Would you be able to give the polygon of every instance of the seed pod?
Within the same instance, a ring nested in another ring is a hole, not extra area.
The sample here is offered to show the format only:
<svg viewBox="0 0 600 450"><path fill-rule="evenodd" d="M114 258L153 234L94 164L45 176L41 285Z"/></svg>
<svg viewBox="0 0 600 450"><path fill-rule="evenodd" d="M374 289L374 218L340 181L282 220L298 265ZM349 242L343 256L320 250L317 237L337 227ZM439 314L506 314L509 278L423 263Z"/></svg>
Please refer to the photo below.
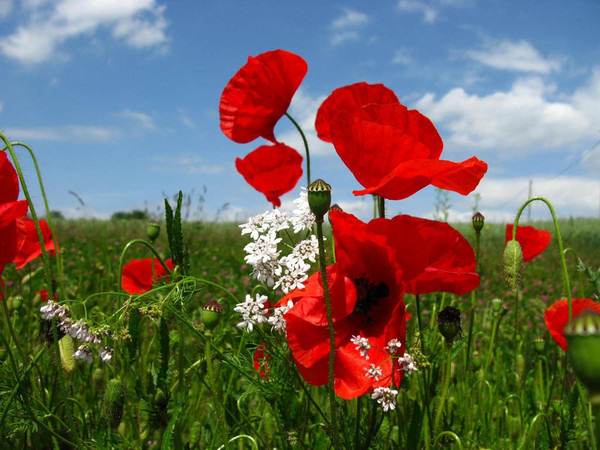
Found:
<svg viewBox="0 0 600 450"><path fill-rule="evenodd" d="M328 211L331 204L331 186L321 179L317 179L308 186L308 201L311 212L315 215L317 222L322 222L324 216Z"/></svg>
<svg viewBox="0 0 600 450"><path fill-rule="evenodd" d="M461 311L457 308L450 306L446 306L437 316L437 320L440 333L443 335L446 341L447 345L452 345L454 338L458 335L459 339L462 335L461 318Z"/></svg>
<svg viewBox="0 0 600 450"><path fill-rule="evenodd" d="M214 299L210 299L203 307L201 313L201 320L204 325L206 330L211 330L215 328L219 321L223 312L222 306Z"/></svg>
<svg viewBox="0 0 600 450"><path fill-rule="evenodd" d="M503 267L505 283L513 290L519 290L521 286L521 282L523 266L523 254L521 246L517 240L511 240L506 243L503 255Z"/></svg>
<svg viewBox="0 0 600 450"><path fill-rule="evenodd" d="M484 226L485 220L484 216L479 212L478 212L473 215L472 220L472 225L477 235L479 235Z"/></svg>
<svg viewBox="0 0 600 450"><path fill-rule="evenodd" d="M110 428L117 428L122 419L125 399L125 395L123 383L120 379L112 379L108 382L101 410L101 418Z"/></svg>
<svg viewBox="0 0 600 450"><path fill-rule="evenodd" d="M161 228L159 224L155 222L150 222L147 226L147 233L148 239L152 242L153 242L159 237Z"/></svg>

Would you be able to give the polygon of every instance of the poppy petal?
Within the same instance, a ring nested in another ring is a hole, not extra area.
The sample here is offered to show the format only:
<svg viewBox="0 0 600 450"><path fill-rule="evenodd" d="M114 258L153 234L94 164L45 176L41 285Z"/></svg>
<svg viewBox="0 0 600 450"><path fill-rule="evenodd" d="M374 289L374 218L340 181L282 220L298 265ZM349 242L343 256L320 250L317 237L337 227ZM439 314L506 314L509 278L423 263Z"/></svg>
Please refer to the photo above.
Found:
<svg viewBox="0 0 600 450"><path fill-rule="evenodd" d="M302 156L294 149L284 144L279 143L272 145L267 145L259 147L242 159L237 157L235 164L238 171L252 187L265 195L268 201L277 207L281 205L280 196L292 190L302 175Z"/></svg>
<svg viewBox="0 0 600 450"><path fill-rule="evenodd" d="M567 341L564 335L564 328L569 321L568 299L560 299L545 310L545 323L553 339L563 350L567 351ZM572 298L572 318L576 317L583 311L587 309L592 309L600 314L600 304L588 298Z"/></svg>
<svg viewBox="0 0 600 450"><path fill-rule="evenodd" d="M141 294L152 289L153 284L167 275L167 272L157 258L152 259L148 258L144 259L134 259L128 262L123 268L121 286L126 293L133 294ZM173 264L171 258L164 262L169 269L173 269Z"/></svg>
<svg viewBox="0 0 600 450"><path fill-rule="evenodd" d="M254 57L250 56L247 63L233 76L226 86L221 96L219 108L221 129L225 135L235 142L242 143L250 142L260 136L275 143L274 128L278 120L285 114L295 93L307 72L308 68L306 61L296 54L282 50L274 50Z"/></svg>
<svg viewBox="0 0 600 450"><path fill-rule="evenodd" d="M523 254L523 261L526 262L530 261L544 251L550 243L552 235L549 231L537 229L531 226L518 226L516 234L516 239L521 246ZM512 241L514 225L512 224L507 224L506 229L506 237L505 242Z"/></svg>
<svg viewBox="0 0 600 450"><path fill-rule="evenodd" d="M0 151L0 204L10 202L16 201L19 193L19 186L17 174L13 166L8 157L6 152Z"/></svg>
<svg viewBox="0 0 600 450"><path fill-rule="evenodd" d="M333 91L327 99L322 103L317 112L315 123L315 128L320 139L326 142L332 142L330 127L330 123L337 114L342 111L346 111L351 112L366 105L373 104L399 104L399 100L393 91L381 84L370 84L361 82L339 88Z"/></svg>
<svg viewBox="0 0 600 450"><path fill-rule="evenodd" d="M17 243L18 249L17 254L13 260L16 264L16 268L20 269L35 259L42 255L42 251L38 234L35 226L35 222L31 219L21 217L17 219ZM50 228L45 220L39 220L39 224L42 234L44 242L45 251L52 255L55 250L55 246Z"/></svg>

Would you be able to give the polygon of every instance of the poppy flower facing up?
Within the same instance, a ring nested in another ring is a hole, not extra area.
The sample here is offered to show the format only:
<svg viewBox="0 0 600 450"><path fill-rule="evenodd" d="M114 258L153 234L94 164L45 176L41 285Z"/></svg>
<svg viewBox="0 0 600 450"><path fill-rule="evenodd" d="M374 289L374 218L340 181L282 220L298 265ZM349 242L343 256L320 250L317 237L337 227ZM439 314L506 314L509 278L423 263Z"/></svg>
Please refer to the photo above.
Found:
<svg viewBox="0 0 600 450"><path fill-rule="evenodd" d="M307 72L308 68L307 63L299 56L293 53L282 50L273 50L254 57L250 56L247 63L233 76L226 86L221 96L219 108L221 129L225 135L235 142L240 143L247 143L261 136L275 144L274 128L279 119L285 114L295 93Z"/></svg>
<svg viewBox="0 0 600 450"><path fill-rule="evenodd" d="M551 233L546 230L540 230L530 226L518 226L516 235L516 239L520 244L523 254L523 261L528 262L544 251L551 241ZM512 241L514 225L512 224L507 224L506 229L506 237L505 242Z"/></svg>
<svg viewBox="0 0 600 450"><path fill-rule="evenodd" d="M3 272L5 265L13 261L18 250L17 239L17 218L24 216L27 213L28 205L26 200L17 201L19 193L19 187L17 173L8 158L6 152L0 152L0 274Z"/></svg>
<svg viewBox="0 0 600 450"><path fill-rule="evenodd" d="M167 272L157 258L149 258L145 259L134 259L127 263L123 268L121 286L126 293L133 294L141 294L151 290L155 282L159 281L167 276ZM170 258L164 262L168 268L172 270L174 266Z"/></svg>
<svg viewBox="0 0 600 450"><path fill-rule="evenodd" d="M392 200L403 199L431 184L441 189L450 190L465 195L474 190L487 170L487 164L475 157L459 163L439 159L443 148L443 142L431 121L416 110L409 110L394 98L393 92L384 86L361 83L337 89L323 103L319 109L315 124L319 138L333 143L339 156L365 189L354 191L354 195L376 194Z"/></svg>
<svg viewBox="0 0 600 450"><path fill-rule="evenodd" d="M237 157L235 164L238 171L252 187L265 195L268 201L278 208L281 204L280 196L292 190L302 175L302 157L296 150L281 143L259 147L242 159Z"/></svg>
<svg viewBox="0 0 600 450"><path fill-rule="evenodd" d="M445 285L462 292L477 285L479 280L475 273L463 280L455 275L474 266L474 261L468 261L468 252L458 245L459 253L466 252L465 261L456 264L438 247L443 239L449 240L445 223L441 230L431 221L404 216L398 216L392 219L376 219L366 224L351 215L338 211L330 211L336 248L336 263L326 268L331 300L336 345L334 384L337 394L346 399L354 398L379 387L399 386L403 372L384 350L392 340L398 341L397 356L403 356L407 315L402 297L408 285L413 289L433 289L438 285ZM295 304L284 316L287 326L287 340L300 373L309 384L322 385L328 382L329 340L326 310L320 272L308 277L304 289L296 289L279 301L278 306L291 301ZM364 338L369 341L368 361L364 352L357 349L357 342ZM438 273L434 276L426 274L428 270ZM424 277L421 285L416 281L420 276Z"/></svg>
<svg viewBox="0 0 600 450"><path fill-rule="evenodd" d="M20 269L35 259L41 256L42 251L34 220L26 218L19 218L17 221L17 239L18 251L13 261L16 263L16 268ZM45 249L50 255L54 255L55 247L51 231L45 220L39 220L39 225L43 235Z"/></svg>
<svg viewBox="0 0 600 450"><path fill-rule="evenodd" d="M549 332L554 340L563 350L567 351L567 341L564 334L564 329L569 320L568 299L561 299L552 304L545 312L545 322ZM572 318L576 317L582 312L587 309L592 309L600 314L600 304L588 298L574 298L572 301Z"/></svg>

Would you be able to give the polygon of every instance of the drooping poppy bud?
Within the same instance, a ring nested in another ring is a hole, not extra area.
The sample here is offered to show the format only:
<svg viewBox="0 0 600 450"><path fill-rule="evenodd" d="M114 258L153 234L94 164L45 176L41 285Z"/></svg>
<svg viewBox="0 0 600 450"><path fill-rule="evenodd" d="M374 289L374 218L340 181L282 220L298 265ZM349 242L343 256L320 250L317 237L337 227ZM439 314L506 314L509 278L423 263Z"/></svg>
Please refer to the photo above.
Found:
<svg viewBox="0 0 600 450"><path fill-rule="evenodd" d="M589 309L582 312L565 326L564 332L568 345L568 358L578 378L589 390L590 401L596 405L600 405L600 314L594 310Z"/></svg>
<svg viewBox="0 0 600 450"><path fill-rule="evenodd" d="M446 341L447 345L451 346L456 336L460 338L462 334L461 319L461 311L457 308L450 306L446 306L437 316L437 320L440 333L443 335Z"/></svg>
<svg viewBox="0 0 600 450"><path fill-rule="evenodd" d="M521 246L517 240L511 240L506 243L503 255L503 269L505 281L510 288L517 291L521 286L521 282L523 266L523 255Z"/></svg>
<svg viewBox="0 0 600 450"><path fill-rule="evenodd" d="M317 222L322 222L324 216L329 210L331 203L331 186L321 179L317 179L308 186L308 201L311 212L316 216Z"/></svg>

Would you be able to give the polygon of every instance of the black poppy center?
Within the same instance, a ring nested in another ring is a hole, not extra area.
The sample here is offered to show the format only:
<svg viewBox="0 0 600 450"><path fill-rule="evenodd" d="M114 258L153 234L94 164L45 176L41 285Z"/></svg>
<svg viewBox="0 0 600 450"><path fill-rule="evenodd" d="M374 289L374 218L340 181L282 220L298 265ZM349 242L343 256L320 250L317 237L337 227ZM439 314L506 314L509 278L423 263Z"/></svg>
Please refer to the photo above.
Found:
<svg viewBox="0 0 600 450"><path fill-rule="evenodd" d="M382 282L378 283L374 283L364 276L353 280L356 287L357 294L357 298L353 313L363 313L368 314L371 309L377 305L379 300L389 296L389 289L386 284Z"/></svg>

